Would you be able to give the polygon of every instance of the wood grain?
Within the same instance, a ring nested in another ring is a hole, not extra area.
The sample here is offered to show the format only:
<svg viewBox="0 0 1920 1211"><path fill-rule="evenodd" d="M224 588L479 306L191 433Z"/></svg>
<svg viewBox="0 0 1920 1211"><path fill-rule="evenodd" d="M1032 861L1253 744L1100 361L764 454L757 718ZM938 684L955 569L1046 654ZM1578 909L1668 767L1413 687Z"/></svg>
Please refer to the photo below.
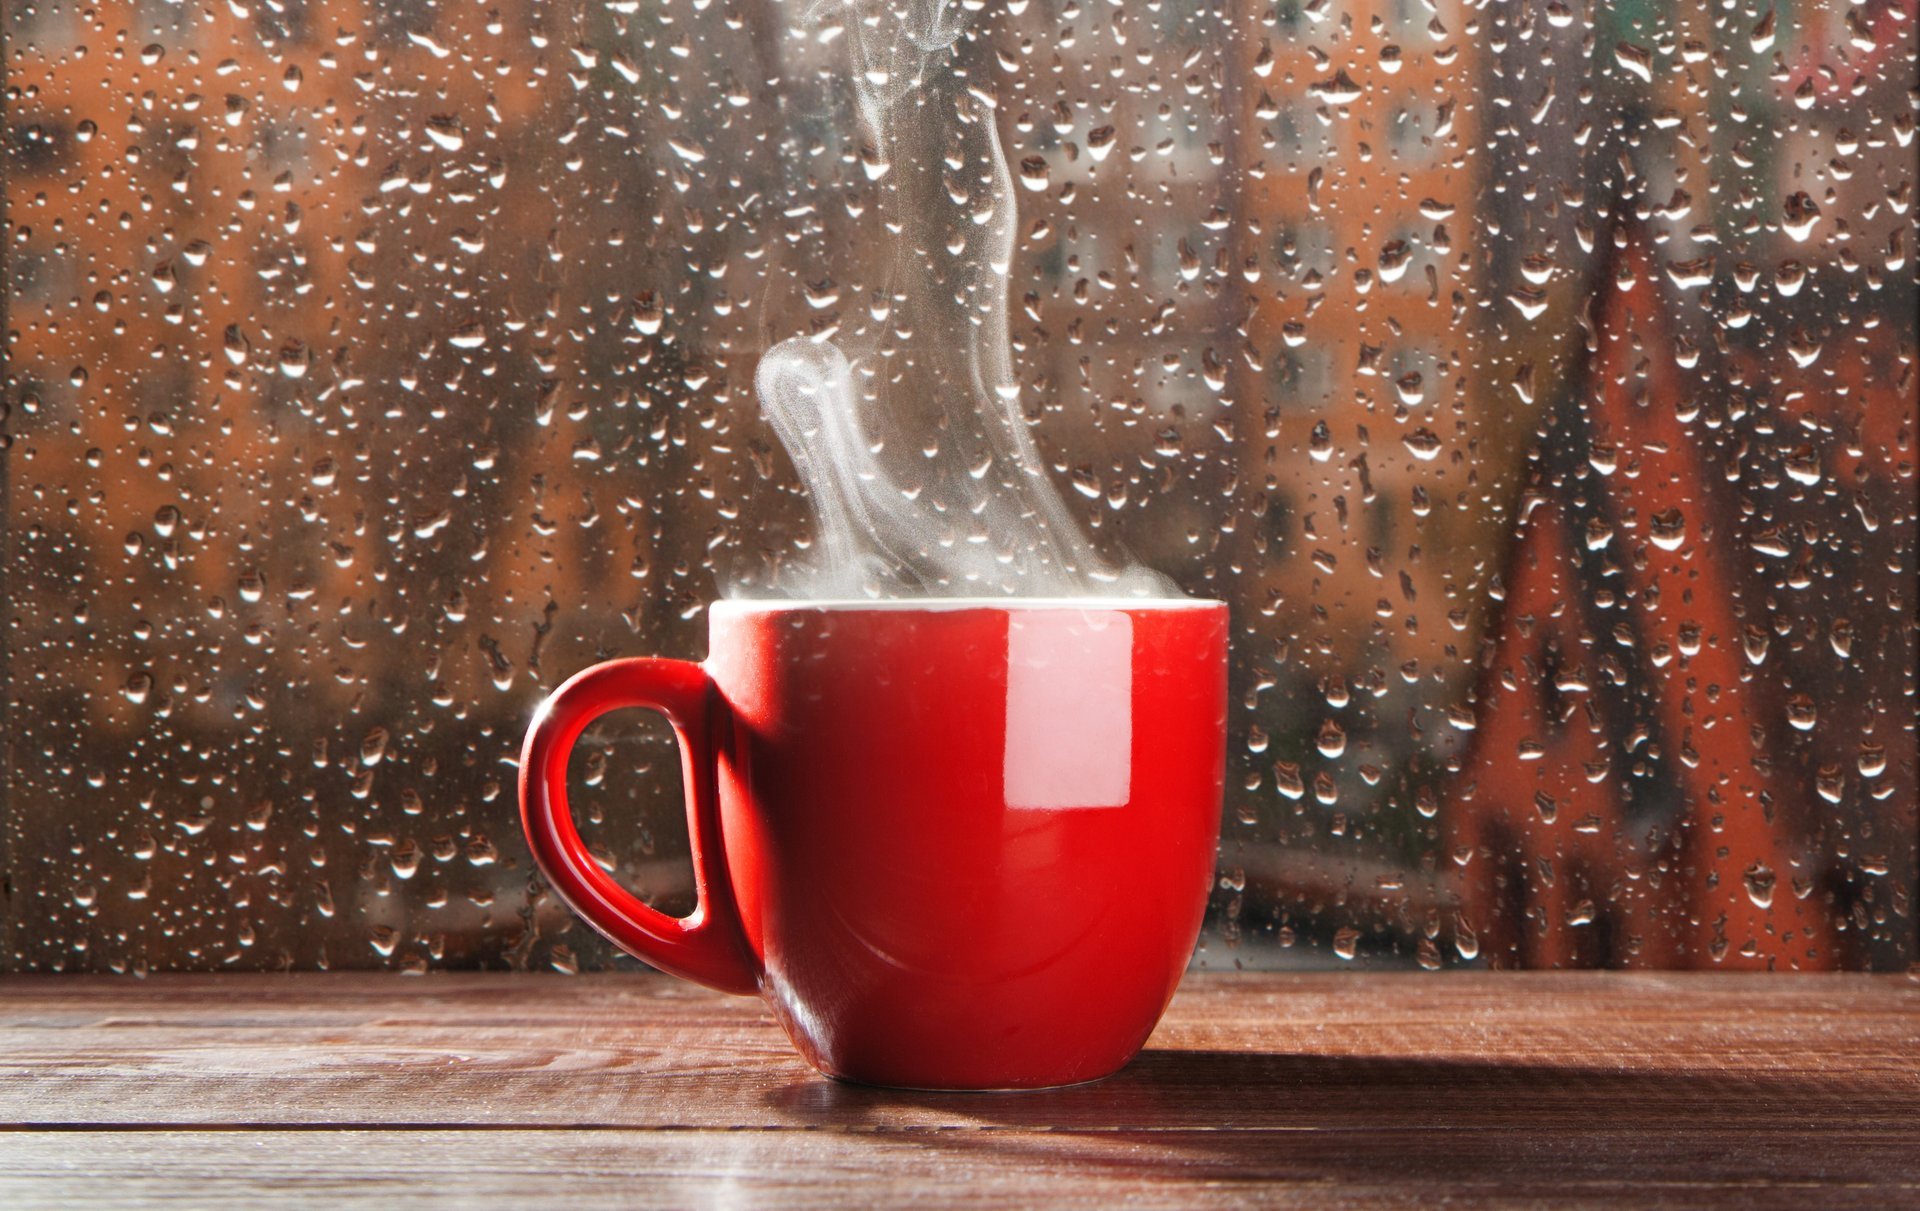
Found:
<svg viewBox="0 0 1920 1211"><path fill-rule="evenodd" d="M0 980L0 1124L0 1205L136 1203L186 1191L196 1205L282 1201L508 1200L673 1205L1013 1204L1390 1206L1452 1198L1519 1205L1899 1205L1920 1202L1920 984L1911 977L1569 974L1191 976L1144 1055L1119 1076L1094 1086L1016 1095L927 1095L864 1089L823 1080L801 1065L757 1001L716 996L658 976L393 976L31 977Z"/></svg>

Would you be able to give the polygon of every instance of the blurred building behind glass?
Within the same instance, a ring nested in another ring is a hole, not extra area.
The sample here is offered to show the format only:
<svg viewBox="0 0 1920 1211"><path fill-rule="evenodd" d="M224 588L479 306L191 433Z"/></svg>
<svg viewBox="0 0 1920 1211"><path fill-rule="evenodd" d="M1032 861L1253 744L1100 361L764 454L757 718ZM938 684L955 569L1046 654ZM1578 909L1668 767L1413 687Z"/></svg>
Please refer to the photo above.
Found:
<svg viewBox="0 0 1920 1211"><path fill-rule="evenodd" d="M1721 6L1035 0L973 9L950 62L994 108L1020 207L1009 299L1021 399L1062 490L1098 540L1233 606L1232 732L1219 879L1200 964L1901 968L1915 961L1915 220L1916 4ZM572 670L615 654L702 655L706 603L790 557L810 533L804 499L752 396L757 357L781 338L884 326L887 242L847 83L847 31L873 4L311 0L19 2L5 10L5 747L0 970L593 965L614 957L540 887L518 838L514 759L534 704ZM673 909L690 903L674 752L662 726L623 718L594 730L576 758L576 804L597 853L635 888Z"/></svg>

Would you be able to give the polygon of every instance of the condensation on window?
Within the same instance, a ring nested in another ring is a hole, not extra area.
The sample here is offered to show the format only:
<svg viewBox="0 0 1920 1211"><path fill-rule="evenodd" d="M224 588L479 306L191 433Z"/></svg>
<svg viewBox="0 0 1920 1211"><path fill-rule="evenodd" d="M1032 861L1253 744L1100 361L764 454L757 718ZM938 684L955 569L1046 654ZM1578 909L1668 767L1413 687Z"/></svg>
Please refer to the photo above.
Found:
<svg viewBox="0 0 1920 1211"><path fill-rule="evenodd" d="M1015 0L943 6L962 32L938 57L990 116L1019 184L1007 307L1022 408L1058 485L1093 541L1232 606L1231 735L1218 876L1197 962L1205 967L1563 967L1904 969L1916 954L1916 16L1915 0L1591 5L1394 0ZM542 887L518 837L514 762L534 705L571 671L616 654L698 655L720 585L810 543L806 501L753 396L756 362L775 341L884 323L889 238L848 72L850 36L883 16L879 0L565 0L454 6L423 0L20 0L5 7L4 772L0 970L603 967L617 958ZM657 719L611 718L573 758L576 807L598 860L670 911L692 904L675 748Z"/></svg>

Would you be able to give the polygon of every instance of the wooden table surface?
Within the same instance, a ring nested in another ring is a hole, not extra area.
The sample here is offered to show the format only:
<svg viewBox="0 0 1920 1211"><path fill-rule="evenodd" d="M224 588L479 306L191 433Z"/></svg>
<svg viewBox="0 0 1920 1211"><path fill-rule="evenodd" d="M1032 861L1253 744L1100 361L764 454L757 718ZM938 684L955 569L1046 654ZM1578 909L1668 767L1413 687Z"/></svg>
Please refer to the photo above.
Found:
<svg viewBox="0 0 1920 1211"><path fill-rule="evenodd" d="M1123 1073L1098 1085L1023 1094L911 1094L840 1085L805 1069L760 1005L655 976L357 975L7 978L0 989L0 1207L128 1205L170 1199L196 1206L298 1202L828 1207L869 1204L1133 1207L1428 1205L1448 1200L1509 1205L1920 1206L1920 977L1573 974L1205 975L1190 977L1145 1053Z"/></svg>

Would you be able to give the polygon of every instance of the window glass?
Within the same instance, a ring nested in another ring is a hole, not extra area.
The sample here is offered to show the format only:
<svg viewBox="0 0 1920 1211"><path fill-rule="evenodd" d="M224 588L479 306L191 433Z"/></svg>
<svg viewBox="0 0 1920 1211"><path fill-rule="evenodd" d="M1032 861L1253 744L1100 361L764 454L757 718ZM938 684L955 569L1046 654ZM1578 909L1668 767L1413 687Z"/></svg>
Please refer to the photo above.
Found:
<svg viewBox="0 0 1920 1211"><path fill-rule="evenodd" d="M1051 477L1092 540L1233 606L1231 733L1219 871L1198 963L1207 966L1904 968L1915 960L1915 0L1734 5L972 0L924 6L957 34L930 70L960 74L1003 147L1017 223L1005 277L1012 375ZM796 333L858 340L888 330L899 235L880 218L893 181L862 138L853 45L888 16L879 0L263 1L101 4L24 0L6 5L4 599L4 970L504 966L580 970L617 960L539 884L518 835L518 742L538 700L570 672L616 654L701 655L707 603L803 551L813 523L752 386L761 353ZM690 896L671 737L657 721L619 716L592 732L574 760L579 813L601 858L669 908Z"/></svg>

